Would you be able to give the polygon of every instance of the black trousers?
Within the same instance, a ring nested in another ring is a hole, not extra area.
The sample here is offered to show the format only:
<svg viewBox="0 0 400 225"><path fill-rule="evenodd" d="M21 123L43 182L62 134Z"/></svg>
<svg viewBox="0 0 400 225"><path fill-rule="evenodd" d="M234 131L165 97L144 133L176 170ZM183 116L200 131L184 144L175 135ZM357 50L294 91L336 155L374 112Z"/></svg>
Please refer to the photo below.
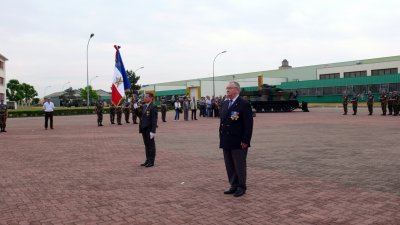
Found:
<svg viewBox="0 0 400 225"><path fill-rule="evenodd" d="M45 112L45 127L47 130L48 126L48 121L50 118L50 128L53 128L53 112Z"/></svg>
<svg viewBox="0 0 400 225"><path fill-rule="evenodd" d="M113 125L114 124L115 118L115 111L114 113L110 113L110 121Z"/></svg>
<svg viewBox="0 0 400 225"><path fill-rule="evenodd" d="M374 114L373 113L373 104L367 104L368 110L370 115Z"/></svg>
<svg viewBox="0 0 400 225"><path fill-rule="evenodd" d="M153 139L150 139L150 130L148 129L146 129L142 131L142 135L145 146L146 162L155 164L154 163L156 154L156 149L154 137Z"/></svg>
<svg viewBox="0 0 400 225"><path fill-rule="evenodd" d="M102 124L103 117L103 113L97 113L97 120L98 124Z"/></svg>
<svg viewBox="0 0 400 225"><path fill-rule="evenodd" d="M191 120L197 120L196 115L197 114L197 110L195 109L193 110L192 108L191 113Z"/></svg>
<svg viewBox="0 0 400 225"><path fill-rule="evenodd" d="M161 110L162 120L164 122L166 122L166 111L165 110Z"/></svg>
<svg viewBox="0 0 400 225"><path fill-rule="evenodd" d="M231 188L236 188L240 187L241 188L246 189L246 172L247 168L246 163L247 154L248 150L238 149L223 149L224 159L227 173L229 182L231 186Z"/></svg>

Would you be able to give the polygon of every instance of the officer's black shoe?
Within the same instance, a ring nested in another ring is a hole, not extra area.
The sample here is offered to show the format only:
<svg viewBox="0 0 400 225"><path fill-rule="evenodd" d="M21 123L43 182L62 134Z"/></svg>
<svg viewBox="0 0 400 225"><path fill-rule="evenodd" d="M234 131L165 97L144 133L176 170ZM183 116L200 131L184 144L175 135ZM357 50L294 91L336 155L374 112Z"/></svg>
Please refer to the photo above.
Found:
<svg viewBox="0 0 400 225"><path fill-rule="evenodd" d="M144 166L146 167L153 167L154 165L154 163L149 163Z"/></svg>
<svg viewBox="0 0 400 225"><path fill-rule="evenodd" d="M103 126L101 123L99 126Z"/></svg>
<svg viewBox="0 0 400 225"><path fill-rule="evenodd" d="M237 188L230 188L229 190L225 191L224 190L224 194L234 194L236 192Z"/></svg>
<svg viewBox="0 0 400 225"><path fill-rule="evenodd" d="M146 166L148 163L148 161L143 162L145 163L140 164L140 166Z"/></svg>
<svg viewBox="0 0 400 225"><path fill-rule="evenodd" d="M118 123L118 125L123 125L120 123Z"/></svg>
<svg viewBox="0 0 400 225"><path fill-rule="evenodd" d="M242 188L237 188L236 192L232 195L235 197L239 197L245 194L246 190Z"/></svg>
<svg viewBox="0 0 400 225"><path fill-rule="evenodd" d="M347 115L347 113L343 113L345 114L341 114L343 115Z"/></svg>
<svg viewBox="0 0 400 225"><path fill-rule="evenodd" d="M1 131L4 132L8 132L5 130Z"/></svg>

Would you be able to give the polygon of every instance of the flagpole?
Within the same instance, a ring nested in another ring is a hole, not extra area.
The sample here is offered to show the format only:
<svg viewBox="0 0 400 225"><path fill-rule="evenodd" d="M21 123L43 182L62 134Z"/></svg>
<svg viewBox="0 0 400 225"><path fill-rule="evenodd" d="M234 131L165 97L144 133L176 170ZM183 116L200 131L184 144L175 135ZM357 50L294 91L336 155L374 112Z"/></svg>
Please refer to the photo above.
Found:
<svg viewBox="0 0 400 225"><path fill-rule="evenodd" d="M91 33L90 37L87 44L87 89L86 87L87 91L87 107L88 109L90 104L89 101L89 79L88 64L88 51L89 43L91 39L94 35L94 33Z"/></svg>

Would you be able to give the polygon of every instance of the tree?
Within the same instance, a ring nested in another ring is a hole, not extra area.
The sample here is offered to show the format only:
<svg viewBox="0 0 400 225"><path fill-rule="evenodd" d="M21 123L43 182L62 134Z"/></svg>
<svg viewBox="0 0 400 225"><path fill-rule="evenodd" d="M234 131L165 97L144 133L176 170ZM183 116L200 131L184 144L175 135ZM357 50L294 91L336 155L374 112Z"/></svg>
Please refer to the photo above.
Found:
<svg viewBox="0 0 400 225"><path fill-rule="evenodd" d="M140 77L141 76L137 76L132 70L126 70L128 77L129 82L131 85L131 92L134 93L138 91L139 89L140 91L141 85L138 85L137 82L139 81Z"/></svg>
<svg viewBox="0 0 400 225"><path fill-rule="evenodd" d="M29 105L31 104L33 98L37 96L38 94L36 90L35 90L33 86L26 83L22 83L22 85L18 80L14 79L12 79L8 82L7 87L7 91L6 89L7 96L10 101L16 101L20 103L24 102Z"/></svg>
<svg viewBox="0 0 400 225"><path fill-rule="evenodd" d="M91 88L93 87L89 85L88 88L89 86L89 97L90 99L89 106L91 102L92 104L92 102L97 100L98 96L96 91ZM87 102L87 88L85 87L86 88L81 88L79 89L81 98L86 100Z"/></svg>
<svg viewBox="0 0 400 225"><path fill-rule="evenodd" d="M23 98L26 104L30 105L32 101L32 99L38 95L37 91L34 88L34 87L28 84L24 83L22 83L21 86L21 88L23 92Z"/></svg>
<svg viewBox="0 0 400 225"><path fill-rule="evenodd" d="M68 106L75 105L77 98L77 96L75 96L76 90L73 90L72 87L68 88L69 89L64 90L64 92L60 97L61 100L63 104L63 106ZM87 98L86 95L86 91L85 94L85 99Z"/></svg>
<svg viewBox="0 0 400 225"><path fill-rule="evenodd" d="M23 98L23 91L21 87L21 85L18 80L14 79L12 79L7 83L7 87L6 94L7 96L10 101L15 101L20 102Z"/></svg>

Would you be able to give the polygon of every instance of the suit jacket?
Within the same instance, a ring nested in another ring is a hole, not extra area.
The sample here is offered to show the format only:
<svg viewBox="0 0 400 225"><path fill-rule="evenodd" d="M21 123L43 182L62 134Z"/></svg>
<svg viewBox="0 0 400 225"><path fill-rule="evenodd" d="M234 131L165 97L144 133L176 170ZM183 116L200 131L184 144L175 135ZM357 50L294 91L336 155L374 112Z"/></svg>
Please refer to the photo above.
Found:
<svg viewBox="0 0 400 225"><path fill-rule="evenodd" d="M141 133L145 130L148 130L153 133L156 133L157 121L158 117L157 108L152 104L154 103L150 103L147 108L145 104L142 105L143 109L142 108L142 113L139 125L139 133Z"/></svg>
<svg viewBox="0 0 400 225"><path fill-rule="evenodd" d="M228 109L229 105L229 101L224 101L220 114L220 126L219 130L220 140L220 148L227 149L241 149L241 142L248 144L250 148L251 136L252 138L253 123L252 110L249 102L245 100L239 96L230 108Z"/></svg>

